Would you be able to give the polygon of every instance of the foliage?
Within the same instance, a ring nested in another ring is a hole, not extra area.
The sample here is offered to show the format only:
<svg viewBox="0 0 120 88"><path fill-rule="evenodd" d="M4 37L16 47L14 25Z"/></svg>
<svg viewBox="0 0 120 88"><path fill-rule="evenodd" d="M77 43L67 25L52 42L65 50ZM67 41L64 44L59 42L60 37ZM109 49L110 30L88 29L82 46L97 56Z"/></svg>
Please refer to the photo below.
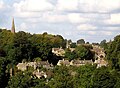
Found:
<svg viewBox="0 0 120 88"><path fill-rule="evenodd" d="M61 45L64 50L66 47L67 39L64 39Z"/></svg>
<svg viewBox="0 0 120 88"><path fill-rule="evenodd" d="M32 76L32 72L28 71L24 71L26 72L20 72L15 75L16 76L11 77L11 79L9 80L7 88L50 88L45 84L46 82L46 80L45 79L41 79L35 78Z"/></svg>
<svg viewBox="0 0 120 88"><path fill-rule="evenodd" d="M85 66L78 67L77 72L78 73L76 77L77 82L78 86L78 87L75 88L93 88L93 82L95 82L91 79L93 79L93 74L96 68L96 66L95 65L91 66L93 65L83 65Z"/></svg>
<svg viewBox="0 0 120 88"><path fill-rule="evenodd" d="M79 39L78 41L77 39L77 44L85 44L85 43L84 39Z"/></svg>
<svg viewBox="0 0 120 88"><path fill-rule="evenodd" d="M8 88L19 88L17 87L22 88L29 88L31 85L31 79L30 74L26 74L21 72L11 78L9 82L8 83Z"/></svg>
<svg viewBox="0 0 120 88"><path fill-rule="evenodd" d="M61 66L63 67L56 67L54 70L54 75L52 79L50 81L48 85L51 87L49 88L74 88L73 82L72 78L69 73L69 69L65 66Z"/></svg>
<svg viewBox="0 0 120 88"><path fill-rule="evenodd" d="M83 59L90 59L88 60L93 59L94 61L94 53L90 51L89 47L86 47L82 45L80 45L76 47L75 50L77 57Z"/></svg>
<svg viewBox="0 0 120 88"><path fill-rule="evenodd" d="M111 61L112 63L112 67L116 69L119 69L120 71L120 35L117 36L113 39L115 40L111 42L110 41L108 49L106 51L107 55L107 59Z"/></svg>
<svg viewBox="0 0 120 88"><path fill-rule="evenodd" d="M76 43L71 43L70 46L72 48L76 48L77 47Z"/></svg>
<svg viewBox="0 0 120 88"><path fill-rule="evenodd" d="M6 56L6 52L1 48L0 49L0 57L5 57Z"/></svg>
<svg viewBox="0 0 120 88"><path fill-rule="evenodd" d="M95 70L93 77L93 81L94 83L93 84L94 88L113 88L116 82L116 80L112 73L110 72L108 68L104 67L102 67L100 68Z"/></svg>
<svg viewBox="0 0 120 88"><path fill-rule="evenodd" d="M6 72L7 69L6 64L7 66L7 62L6 58L2 57L0 57L0 88L5 88L9 79L9 75L8 72Z"/></svg>
<svg viewBox="0 0 120 88"><path fill-rule="evenodd" d="M104 49L108 49L106 48L108 47L105 39L101 41L100 46L104 48Z"/></svg>
<svg viewBox="0 0 120 88"><path fill-rule="evenodd" d="M71 51L68 49L66 49L65 52L65 57L68 58L69 62L70 61L77 58L76 56L76 52L75 51Z"/></svg>

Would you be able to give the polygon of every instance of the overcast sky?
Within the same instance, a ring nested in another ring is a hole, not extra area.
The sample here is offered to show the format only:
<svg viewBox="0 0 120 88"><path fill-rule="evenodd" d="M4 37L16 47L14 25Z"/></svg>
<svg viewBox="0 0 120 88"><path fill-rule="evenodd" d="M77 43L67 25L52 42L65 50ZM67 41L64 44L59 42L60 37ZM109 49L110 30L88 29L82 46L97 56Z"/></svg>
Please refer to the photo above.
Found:
<svg viewBox="0 0 120 88"><path fill-rule="evenodd" d="M82 38L90 42L99 42L104 39L107 39L108 41L113 38L120 33L120 0L0 0L0 28L5 28L10 29L11 27L12 16L15 19L16 31L23 31L33 33L40 33L47 32L53 34L58 34L63 36L64 38L71 39L74 41L75 41Z"/></svg>

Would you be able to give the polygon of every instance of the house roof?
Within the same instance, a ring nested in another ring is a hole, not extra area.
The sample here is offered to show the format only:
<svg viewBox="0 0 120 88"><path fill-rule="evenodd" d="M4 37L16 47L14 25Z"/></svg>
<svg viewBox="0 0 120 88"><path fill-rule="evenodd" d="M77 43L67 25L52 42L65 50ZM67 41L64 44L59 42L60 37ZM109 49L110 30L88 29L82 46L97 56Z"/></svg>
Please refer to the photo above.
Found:
<svg viewBox="0 0 120 88"><path fill-rule="evenodd" d="M41 61L36 64L40 65L50 65L48 61Z"/></svg>
<svg viewBox="0 0 120 88"><path fill-rule="evenodd" d="M83 64L90 63L90 64L94 62L91 60L73 60L73 64Z"/></svg>
<svg viewBox="0 0 120 88"><path fill-rule="evenodd" d="M23 68L27 66L27 64L25 63L18 63L17 67Z"/></svg>
<svg viewBox="0 0 120 88"><path fill-rule="evenodd" d="M59 60L60 63L65 65L69 65L70 64L69 60Z"/></svg>
<svg viewBox="0 0 120 88"><path fill-rule="evenodd" d="M27 65L30 66L36 65L36 62L28 62Z"/></svg>

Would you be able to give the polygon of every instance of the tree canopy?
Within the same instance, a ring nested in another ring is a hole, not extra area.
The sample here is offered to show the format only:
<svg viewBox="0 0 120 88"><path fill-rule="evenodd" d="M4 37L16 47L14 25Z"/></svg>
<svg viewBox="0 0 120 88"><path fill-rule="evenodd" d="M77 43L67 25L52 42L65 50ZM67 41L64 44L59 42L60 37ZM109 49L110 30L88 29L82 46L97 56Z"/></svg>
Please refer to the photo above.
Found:
<svg viewBox="0 0 120 88"><path fill-rule="evenodd" d="M113 64L111 64L113 68L119 69L120 71L120 35L119 35L117 36L116 36L112 42L109 42L109 45L107 50L106 51L107 55L107 59Z"/></svg>

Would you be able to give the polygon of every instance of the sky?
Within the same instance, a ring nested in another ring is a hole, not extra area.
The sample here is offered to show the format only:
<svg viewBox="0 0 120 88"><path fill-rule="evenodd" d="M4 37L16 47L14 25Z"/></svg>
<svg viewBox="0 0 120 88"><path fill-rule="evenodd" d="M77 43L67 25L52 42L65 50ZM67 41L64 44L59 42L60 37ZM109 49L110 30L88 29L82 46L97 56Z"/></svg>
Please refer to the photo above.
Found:
<svg viewBox="0 0 120 88"><path fill-rule="evenodd" d="M85 39L86 42L99 42L105 39L108 41L113 38L120 33L120 0L0 0L0 28L4 28L11 29L11 24L13 16L14 17L16 29L17 33L19 31L23 31L31 33L38 33L36 34L47 32L50 34L61 35L66 39L71 39L75 42L79 39Z"/></svg>

